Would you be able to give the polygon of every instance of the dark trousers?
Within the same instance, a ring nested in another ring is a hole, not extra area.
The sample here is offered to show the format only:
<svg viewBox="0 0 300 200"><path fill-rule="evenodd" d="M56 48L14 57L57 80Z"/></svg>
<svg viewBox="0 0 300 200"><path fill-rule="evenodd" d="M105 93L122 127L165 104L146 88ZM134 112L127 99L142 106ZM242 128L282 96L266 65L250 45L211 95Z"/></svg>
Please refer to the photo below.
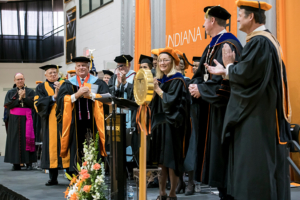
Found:
<svg viewBox="0 0 300 200"><path fill-rule="evenodd" d="M232 196L228 195L227 194L227 188L222 188L218 187L219 195L220 199L223 200L234 200L234 198Z"/></svg>
<svg viewBox="0 0 300 200"><path fill-rule="evenodd" d="M52 169L49 169L49 174L50 182L57 182L58 174L58 169L56 168Z"/></svg>

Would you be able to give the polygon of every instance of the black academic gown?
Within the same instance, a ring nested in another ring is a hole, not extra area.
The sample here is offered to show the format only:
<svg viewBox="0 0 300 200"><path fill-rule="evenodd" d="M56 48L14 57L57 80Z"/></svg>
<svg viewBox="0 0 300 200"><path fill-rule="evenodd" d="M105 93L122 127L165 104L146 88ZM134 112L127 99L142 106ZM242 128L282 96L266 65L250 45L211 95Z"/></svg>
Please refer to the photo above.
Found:
<svg viewBox="0 0 300 200"><path fill-rule="evenodd" d="M160 164L166 167L174 170L176 175L179 176L184 171L183 167L184 159L186 154L184 145L185 139L189 139L186 135L190 133L190 123L188 111L189 104L188 99L188 88L182 75L178 72L179 76L175 76L168 81L159 84L159 86L163 91L163 100L159 95L155 95L150 104L152 121L152 129L151 133L152 139L150 143L149 161Z"/></svg>
<svg viewBox="0 0 300 200"><path fill-rule="evenodd" d="M33 114L34 128L35 138L35 142L42 142L42 138L41 135L42 131L41 122L41 118L38 114L34 108L33 110Z"/></svg>
<svg viewBox="0 0 300 200"><path fill-rule="evenodd" d="M227 173L228 151L228 144L222 144L221 138L224 116L225 116L226 106L228 102L229 95L219 95L218 93L222 88L223 80L222 76L214 75L210 75L206 83L203 78L205 71L204 63L206 62L207 52L213 50L212 44L211 47L207 46L202 56L199 67L197 71L192 79L190 84L197 84L201 97L198 99L192 98L192 107L191 105L192 120L194 131L198 132L196 138L198 138L198 154L197 152L195 167L196 171L195 176L196 180L214 187L222 188L226 188L227 182ZM236 52L236 61L237 61L242 50L241 44L236 39L225 39L217 44L211 57L208 61L210 66L215 66L214 59L223 64L222 57L222 49L225 43L229 44L232 50ZM198 119L194 117L200 117Z"/></svg>
<svg viewBox="0 0 300 200"><path fill-rule="evenodd" d="M228 74L231 87L231 96L228 105L224 121L223 134L223 141L230 140L229 178L228 193L232 195L235 199L252 200L260 199L267 200L290 200L289 171L285 151L285 146L279 144L279 139L283 142L290 140L290 126L283 117L282 102L283 104L282 89L281 75L280 65L275 47L268 38L261 36L255 36L247 43L242 52L241 60L238 64L229 66ZM280 131L280 136L277 135L276 120L276 111L277 109ZM283 79L286 86L286 77L285 68L283 64Z"/></svg>
<svg viewBox="0 0 300 200"><path fill-rule="evenodd" d="M73 103L70 102L70 96L78 91L78 87L72 84L70 81L66 80L60 88L57 99L57 112L58 128L62 133L63 137L69 138L69 140L65 139L62 139L61 144L61 152L60 156L64 158L66 151L66 146L69 150L70 158L70 164L69 171L75 171L76 163L81 161L82 156L83 158L83 142L85 141L87 133L91 133L94 138L98 130L97 129L97 125L95 119L94 108L96 103L89 99L83 98L79 98ZM93 84L98 85L98 89L97 94L101 94L108 93L109 89L106 83L102 80L99 79ZM64 117L64 111L70 112L70 116L71 120L70 125L70 130L69 134L64 132L63 125ZM106 156L105 148L104 143L101 143L101 136L100 134L99 147L99 152L102 156ZM72 111L65 109L66 103L72 103ZM104 124L104 114L102 113L100 114L103 115L103 121L99 122ZM65 96L69 96L69 101L66 100ZM90 114L90 119L88 119L88 109ZM79 116L79 109L81 114L81 119Z"/></svg>
<svg viewBox="0 0 300 200"><path fill-rule="evenodd" d="M46 169L69 168L70 160L69 156L63 159L59 156L60 154L60 138L61 136L59 132L57 124L56 111L57 105L55 101L53 101L52 97L55 93L54 83L50 82L46 80L45 82L38 85L36 89L35 104L35 108L41 119L43 137L42 160L41 164L41 168ZM60 82L63 84L63 81Z"/></svg>
<svg viewBox="0 0 300 200"><path fill-rule="evenodd" d="M36 152L32 152L26 151L26 116L19 116L8 114L9 116L8 126L8 130L6 142L6 148L4 162L15 164L28 163L32 163L37 161ZM9 114L11 108L12 109L18 107L22 107L20 100L19 102L18 88L13 88L7 92L4 105L8 110ZM34 104L33 98L35 94L33 90L25 86L25 90L26 94L23 100L23 108L29 108L33 110Z"/></svg>
<svg viewBox="0 0 300 200"><path fill-rule="evenodd" d="M124 98L124 92L128 93L127 94L127 99L134 101L135 101L133 90L133 83L127 83L127 88L124 88L124 90L119 89L114 91L114 84L113 84L116 79L117 79L117 75L113 75L110 79L108 84L110 92L112 95L115 91L115 96L119 98ZM135 128L135 132L134 130L131 135L128 134L129 128L127 131L127 136L130 137L131 137L131 145L133 153L135 154L138 152L139 148L139 143L140 145L138 131L137 132L136 118L137 110L131 110L131 127Z"/></svg>

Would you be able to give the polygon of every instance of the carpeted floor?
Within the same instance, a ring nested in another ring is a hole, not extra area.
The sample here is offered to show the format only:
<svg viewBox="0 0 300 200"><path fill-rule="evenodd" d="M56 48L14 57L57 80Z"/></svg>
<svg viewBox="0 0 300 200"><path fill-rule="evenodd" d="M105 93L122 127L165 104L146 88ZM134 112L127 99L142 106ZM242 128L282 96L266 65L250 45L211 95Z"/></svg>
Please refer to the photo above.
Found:
<svg viewBox="0 0 300 200"><path fill-rule="evenodd" d="M58 179L60 185L52 186L45 186L45 184L48 180L48 174L43 173L42 171L36 170L28 171L23 168L21 171L11 171L12 165L3 162L4 158L3 155L0 159L0 183L11 190L31 200L64 200L64 192L69 184L68 180L63 177L63 170ZM217 195L196 193L195 195L189 196L187 197L182 194L178 195L178 199L181 200L217 200L219 199ZM149 188L147 191L147 199L154 200L157 196L158 192L158 188ZM291 188L292 200L300 200L300 188ZM135 183L132 180L130 184L131 184L136 191ZM204 191L210 192L208 188L203 188L203 192ZM137 195L135 192L135 196Z"/></svg>

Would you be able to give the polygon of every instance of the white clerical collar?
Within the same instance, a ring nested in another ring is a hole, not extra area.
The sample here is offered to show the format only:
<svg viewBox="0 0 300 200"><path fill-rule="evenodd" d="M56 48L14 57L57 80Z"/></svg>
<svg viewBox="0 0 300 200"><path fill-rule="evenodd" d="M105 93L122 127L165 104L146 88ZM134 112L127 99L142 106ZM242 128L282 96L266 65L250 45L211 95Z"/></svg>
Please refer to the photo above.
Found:
<svg viewBox="0 0 300 200"><path fill-rule="evenodd" d="M266 29L265 25L262 25L260 26L253 31L253 32L260 31L265 31Z"/></svg>
<svg viewBox="0 0 300 200"><path fill-rule="evenodd" d="M226 29L223 30L219 33L216 35L224 34L222 33L227 33Z"/></svg>

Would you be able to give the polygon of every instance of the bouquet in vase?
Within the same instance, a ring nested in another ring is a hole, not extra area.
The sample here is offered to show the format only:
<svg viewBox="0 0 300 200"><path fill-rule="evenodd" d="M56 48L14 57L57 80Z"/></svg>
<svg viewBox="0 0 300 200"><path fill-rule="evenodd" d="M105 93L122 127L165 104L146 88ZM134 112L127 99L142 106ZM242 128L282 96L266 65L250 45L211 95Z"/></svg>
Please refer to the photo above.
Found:
<svg viewBox="0 0 300 200"><path fill-rule="evenodd" d="M97 152L99 141L99 136L97 132L95 142L91 136L91 135L85 140L83 152L84 152L84 156L82 159L83 163L81 167L78 162L77 164L78 176L72 175L71 177L67 172L66 175L70 182L69 186L65 192L65 197L69 200L106 200L105 191L108 188L105 184L105 172L104 165L101 161L101 159L97 161L98 155L98 150Z"/></svg>

